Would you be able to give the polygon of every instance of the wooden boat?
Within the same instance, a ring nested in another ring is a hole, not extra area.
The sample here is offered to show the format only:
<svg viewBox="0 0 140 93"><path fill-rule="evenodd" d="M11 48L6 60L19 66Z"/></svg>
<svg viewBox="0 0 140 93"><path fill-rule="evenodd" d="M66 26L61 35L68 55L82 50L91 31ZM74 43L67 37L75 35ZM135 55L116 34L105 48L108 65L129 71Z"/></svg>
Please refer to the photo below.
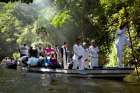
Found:
<svg viewBox="0 0 140 93"><path fill-rule="evenodd" d="M12 64L14 63L12 63L6 64L6 67L12 69L16 69L17 68L17 64L16 63Z"/></svg>
<svg viewBox="0 0 140 93"><path fill-rule="evenodd" d="M97 68L90 70L80 70L66 69L52 69L44 68L40 67L42 68L36 67L23 67L22 70L25 70L29 72L42 73L52 73L63 74L67 74L72 75L79 76L83 75L82 76L99 77L124 77L134 71L134 68Z"/></svg>
<svg viewBox="0 0 140 93"><path fill-rule="evenodd" d="M0 66L2 68L6 68L13 69L17 69L17 63L1 63Z"/></svg>

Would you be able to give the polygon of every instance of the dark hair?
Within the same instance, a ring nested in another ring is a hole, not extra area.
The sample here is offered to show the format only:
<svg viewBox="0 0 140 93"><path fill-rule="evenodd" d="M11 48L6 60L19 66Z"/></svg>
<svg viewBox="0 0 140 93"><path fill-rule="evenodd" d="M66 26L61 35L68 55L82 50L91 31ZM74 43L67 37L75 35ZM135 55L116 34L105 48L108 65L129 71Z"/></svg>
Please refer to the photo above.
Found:
<svg viewBox="0 0 140 93"><path fill-rule="evenodd" d="M26 46L26 44L22 44L25 46Z"/></svg>
<svg viewBox="0 0 140 93"><path fill-rule="evenodd" d="M80 38L76 38L76 42L81 40L80 39Z"/></svg>
<svg viewBox="0 0 140 93"><path fill-rule="evenodd" d="M63 43L64 45L68 43L66 42Z"/></svg>
<svg viewBox="0 0 140 93"><path fill-rule="evenodd" d="M120 25L120 29L123 29L126 25L127 27L127 22L125 22Z"/></svg>

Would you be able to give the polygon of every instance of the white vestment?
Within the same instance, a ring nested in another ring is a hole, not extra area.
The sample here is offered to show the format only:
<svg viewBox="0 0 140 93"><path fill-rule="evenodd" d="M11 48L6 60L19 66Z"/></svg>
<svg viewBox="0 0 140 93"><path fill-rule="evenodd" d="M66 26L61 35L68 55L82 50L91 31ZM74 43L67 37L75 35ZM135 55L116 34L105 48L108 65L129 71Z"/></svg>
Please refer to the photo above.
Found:
<svg viewBox="0 0 140 93"><path fill-rule="evenodd" d="M97 47L90 46L89 48L91 59L91 68L96 67L98 67L98 56L99 48Z"/></svg>
<svg viewBox="0 0 140 93"><path fill-rule="evenodd" d="M117 36L115 40L115 44L117 51L117 63L118 67L122 67L122 58L123 46L127 44L130 45L130 44L127 37L126 38L124 31L125 33L125 28L123 28L123 29L118 31Z"/></svg>
<svg viewBox="0 0 140 93"><path fill-rule="evenodd" d="M85 62L85 67L86 69L90 69L91 67L90 54L89 48L87 48L86 47L84 56Z"/></svg>
<svg viewBox="0 0 140 93"><path fill-rule="evenodd" d="M78 66L79 68L79 70L84 70L84 56L85 52L84 48L80 45L75 44L73 47L73 53L74 51L73 60L74 63L73 64L73 69L77 69ZM81 58L80 59L80 57L81 57Z"/></svg>

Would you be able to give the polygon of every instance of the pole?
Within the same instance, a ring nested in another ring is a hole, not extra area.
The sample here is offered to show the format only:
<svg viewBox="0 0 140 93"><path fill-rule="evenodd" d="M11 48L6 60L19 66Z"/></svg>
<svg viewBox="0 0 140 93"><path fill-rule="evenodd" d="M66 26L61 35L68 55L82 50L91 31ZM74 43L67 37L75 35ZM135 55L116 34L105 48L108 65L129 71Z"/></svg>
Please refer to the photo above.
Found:
<svg viewBox="0 0 140 93"><path fill-rule="evenodd" d="M139 81L139 75L137 63L137 59L134 54L134 49L131 35L129 29L129 24L128 27L128 32L129 38L131 45L131 49L132 55L134 62L136 71L138 78ZM125 7L125 15L127 21L129 19L128 14L126 7L125 5L124 9Z"/></svg>

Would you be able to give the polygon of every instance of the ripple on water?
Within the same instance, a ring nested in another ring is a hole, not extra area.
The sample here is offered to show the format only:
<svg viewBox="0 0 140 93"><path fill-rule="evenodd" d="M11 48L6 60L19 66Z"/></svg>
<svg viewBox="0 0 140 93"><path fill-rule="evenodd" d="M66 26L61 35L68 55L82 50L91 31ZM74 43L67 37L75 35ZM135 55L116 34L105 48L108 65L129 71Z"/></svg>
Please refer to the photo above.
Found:
<svg viewBox="0 0 140 93"><path fill-rule="evenodd" d="M33 73L19 72L15 70L11 70L7 69L3 70L4 69L0 69L0 93L47 93L45 92L52 93L137 93L139 92L136 92L140 90L140 86L138 85L135 86L130 84L125 83L121 81L109 80L100 79L90 78L81 78L79 77L62 74L45 74Z"/></svg>

